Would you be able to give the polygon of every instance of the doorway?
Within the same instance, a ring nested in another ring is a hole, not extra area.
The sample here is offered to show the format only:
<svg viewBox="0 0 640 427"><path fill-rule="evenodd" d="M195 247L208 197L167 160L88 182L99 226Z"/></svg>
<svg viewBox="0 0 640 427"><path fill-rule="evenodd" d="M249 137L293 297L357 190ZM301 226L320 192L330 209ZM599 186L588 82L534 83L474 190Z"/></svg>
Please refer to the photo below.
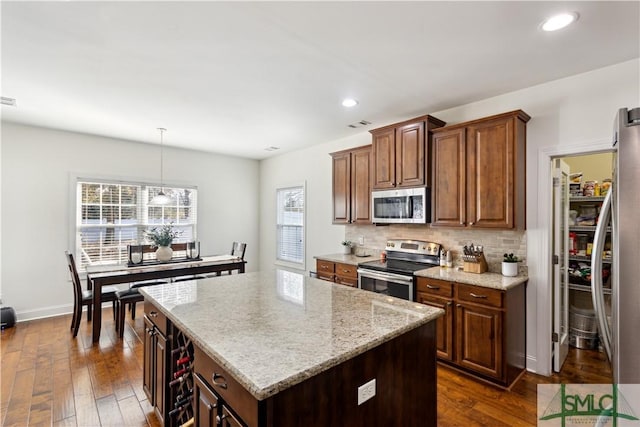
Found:
<svg viewBox="0 0 640 427"><path fill-rule="evenodd" d="M607 359L601 355L603 351L591 296L591 259L593 240L600 208L606 192L611 184L613 155L611 152L592 154L577 154L551 158L553 175L552 232L551 240L553 244L552 327L553 327L552 364L554 372L561 372L564 361L571 347L571 355L577 354L601 364L600 372L612 372ZM607 236L603 253L606 255L602 262L602 273L605 290L609 285L609 293L605 296L610 316L611 236Z"/></svg>

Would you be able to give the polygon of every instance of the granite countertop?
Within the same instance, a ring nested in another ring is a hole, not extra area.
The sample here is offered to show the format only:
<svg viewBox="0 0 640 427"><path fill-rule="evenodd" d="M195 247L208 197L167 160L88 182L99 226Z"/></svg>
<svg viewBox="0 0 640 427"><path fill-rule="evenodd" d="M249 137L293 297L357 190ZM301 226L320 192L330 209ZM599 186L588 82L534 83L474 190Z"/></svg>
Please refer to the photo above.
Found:
<svg viewBox="0 0 640 427"><path fill-rule="evenodd" d="M204 352L225 369L258 400L262 400L365 352L370 349L440 317L444 312L440 309L342 285L338 285L285 270L264 271L140 288L140 292L155 305Z"/></svg>
<svg viewBox="0 0 640 427"><path fill-rule="evenodd" d="M487 272L480 274L464 272L455 268L434 267L417 271L414 274L419 277L424 277L449 281L466 284L474 285L501 290L507 290L528 281L528 277L520 275L515 277L508 277L495 273Z"/></svg>
<svg viewBox="0 0 640 427"><path fill-rule="evenodd" d="M378 259L378 256L371 255L365 256L357 256L353 254L331 254L327 255L321 255L315 256L316 259L333 262L348 264L357 266L359 264L363 262L370 261Z"/></svg>

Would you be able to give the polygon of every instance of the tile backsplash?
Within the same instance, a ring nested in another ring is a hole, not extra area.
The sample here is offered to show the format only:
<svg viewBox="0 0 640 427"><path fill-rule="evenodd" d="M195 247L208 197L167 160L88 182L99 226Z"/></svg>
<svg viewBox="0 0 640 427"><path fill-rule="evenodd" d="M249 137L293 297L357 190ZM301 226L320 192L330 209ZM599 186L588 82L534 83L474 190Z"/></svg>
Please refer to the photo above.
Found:
<svg viewBox="0 0 640 427"><path fill-rule="evenodd" d="M445 250L451 250L455 266L462 266L463 246L472 243L476 245L483 245L489 271L499 273L501 272L501 265L504 253L513 253L523 260L520 264L520 272L526 274L526 231L465 229L445 228L433 228L427 225L399 224L392 224L388 226L362 225L346 225L345 238L357 244L360 237L364 237L364 246L368 251L377 252L384 250L387 239L412 239L429 241L441 244Z"/></svg>

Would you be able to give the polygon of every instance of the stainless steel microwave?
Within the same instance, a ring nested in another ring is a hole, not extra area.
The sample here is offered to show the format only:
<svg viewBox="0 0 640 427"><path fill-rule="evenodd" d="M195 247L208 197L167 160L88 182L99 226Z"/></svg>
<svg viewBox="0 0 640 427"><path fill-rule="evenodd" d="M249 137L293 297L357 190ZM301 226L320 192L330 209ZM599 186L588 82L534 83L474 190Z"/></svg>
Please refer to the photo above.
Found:
<svg viewBox="0 0 640 427"><path fill-rule="evenodd" d="M426 187L418 188L396 189L390 190L372 191L372 197L373 223L429 223L431 219L431 204L430 189Z"/></svg>

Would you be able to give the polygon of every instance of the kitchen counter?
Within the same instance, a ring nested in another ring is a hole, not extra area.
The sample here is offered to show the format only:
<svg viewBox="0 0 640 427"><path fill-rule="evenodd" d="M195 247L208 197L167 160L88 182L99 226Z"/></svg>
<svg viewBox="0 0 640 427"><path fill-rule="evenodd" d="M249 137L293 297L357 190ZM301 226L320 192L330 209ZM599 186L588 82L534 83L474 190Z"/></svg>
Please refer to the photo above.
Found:
<svg viewBox="0 0 640 427"><path fill-rule="evenodd" d="M313 258L320 260L332 262L337 263L341 263L348 264L356 266L360 263L373 260L378 259L378 256L370 255L363 257L352 254L330 254L328 255L322 255L316 256Z"/></svg>
<svg viewBox="0 0 640 427"><path fill-rule="evenodd" d="M443 310L349 287L337 285L284 270L265 271L140 288L140 292L215 362L224 368L258 401L265 399L358 356L378 346L415 331L444 314ZM340 262L356 258L352 255L331 255ZM347 400L355 402L356 390Z"/></svg>
<svg viewBox="0 0 640 427"><path fill-rule="evenodd" d="M506 277L496 273L486 272L481 274L469 273L453 268L433 267L428 269L420 270L414 273L417 277L423 277L479 286L501 290L507 290L517 286L529 280L527 276Z"/></svg>

